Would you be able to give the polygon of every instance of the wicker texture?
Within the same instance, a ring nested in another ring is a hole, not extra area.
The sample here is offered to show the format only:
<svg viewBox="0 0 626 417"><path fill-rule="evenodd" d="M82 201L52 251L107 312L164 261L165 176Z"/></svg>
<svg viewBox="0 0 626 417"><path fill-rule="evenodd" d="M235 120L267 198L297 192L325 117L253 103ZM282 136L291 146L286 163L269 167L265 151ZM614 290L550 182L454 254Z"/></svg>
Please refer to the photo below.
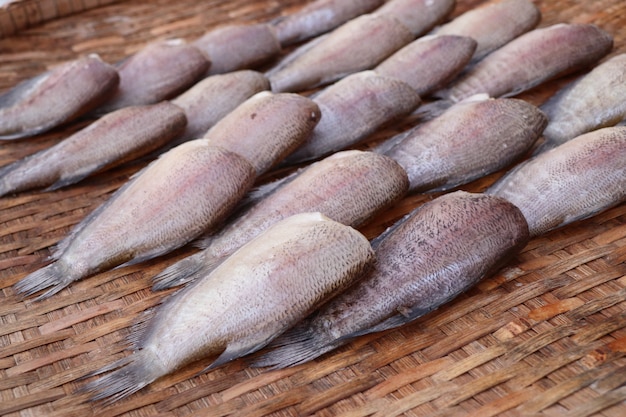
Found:
<svg viewBox="0 0 626 417"><path fill-rule="evenodd" d="M150 278L193 249L184 248L163 258L103 273L75 283L50 299L40 302L16 298L11 285L43 264L50 250L73 226L104 201L147 161L135 162L91 178L67 189L51 192L29 192L0 199L0 415L13 416L132 416L308 416L442 416L461 415L626 416L626 204L616 207L587 220L533 239L509 266L449 304L404 328L364 337L313 362L293 368L277 371L249 368L243 359L205 373L201 362L159 380L132 397L104 409L75 391L85 383L79 378L125 355L122 343L134 319L169 293L152 293ZM127 1L69 16L0 40L0 88L6 88L52 65L95 51L112 63L153 40L175 37L194 39L223 22L262 22L298 8L296 0L207 2L157 0L152 2ZM626 52L626 4L621 0L581 1L544 1L536 1L543 14L542 26L562 22L592 22L615 36L614 54ZM0 164L4 164L57 142L81 126L76 125L32 139L0 144ZM370 238L415 207L435 196L410 196L360 230ZM539 87L521 97L538 105L572 77ZM498 173L460 188L470 191L482 191L503 173ZM459 0L454 16L481 2ZM395 126L376 134L372 139L390 136L403 126Z"/></svg>

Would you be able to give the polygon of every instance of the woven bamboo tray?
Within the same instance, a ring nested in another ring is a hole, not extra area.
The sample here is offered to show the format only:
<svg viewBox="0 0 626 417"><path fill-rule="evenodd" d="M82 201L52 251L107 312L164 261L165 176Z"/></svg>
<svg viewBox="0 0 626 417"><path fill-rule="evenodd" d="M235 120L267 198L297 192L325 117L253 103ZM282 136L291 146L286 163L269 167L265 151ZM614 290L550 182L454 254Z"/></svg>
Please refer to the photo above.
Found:
<svg viewBox="0 0 626 417"><path fill-rule="evenodd" d="M0 416L184 416L306 416L440 416L457 415L626 416L626 204L621 205L599 215L532 240L508 267L442 308L404 328L364 337L311 363L280 371L252 369L242 359L207 373L199 373L205 365L198 363L160 380L126 400L109 407L89 403L74 391L85 383L79 378L125 354L118 342L123 340L134 317L156 304L167 294L150 291L150 277L194 249L184 248L168 256L134 266L116 269L78 282L48 300L37 302L16 298L11 285L43 264L51 246L147 162L143 161L124 166L55 193L29 192L0 199ZM124 1L57 19L0 40L0 90L57 64L94 51L113 63L153 40L177 37L194 39L221 23L265 21L301 7L297 0ZM626 2L619 0L536 0L543 14L542 26L563 22L593 22L615 36L614 54L626 52ZM32 139L0 144L0 165L60 141L81 126L76 125ZM360 230L370 238L415 207L435 196L410 196ZM571 78L551 82L522 96L538 105ZM468 191L482 191L503 173L497 173L461 188ZM459 0L453 17L482 2ZM403 127L399 124L376 134L387 137Z"/></svg>

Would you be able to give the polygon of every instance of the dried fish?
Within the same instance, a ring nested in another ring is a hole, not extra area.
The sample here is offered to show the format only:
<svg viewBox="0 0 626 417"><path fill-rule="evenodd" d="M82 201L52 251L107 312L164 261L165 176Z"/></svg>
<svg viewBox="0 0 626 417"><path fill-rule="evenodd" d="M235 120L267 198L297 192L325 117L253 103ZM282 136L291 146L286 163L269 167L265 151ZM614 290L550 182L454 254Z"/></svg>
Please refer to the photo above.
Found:
<svg viewBox="0 0 626 417"><path fill-rule="evenodd" d="M398 20L404 25L409 28L415 37L419 36L427 32L447 17L453 10L456 4L456 0L389 0L372 14L378 15L391 16Z"/></svg>
<svg viewBox="0 0 626 417"><path fill-rule="evenodd" d="M207 75L218 74L255 67L278 55L281 51L281 47L272 26L265 24L234 24L217 28L208 32L200 38L194 41L192 45L205 52L211 61L211 65L208 69Z"/></svg>
<svg viewBox="0 0 626 417"><path fill-rule="evenodd" d="M242 70L220 75L213 75L201 81L172 101L184 110L188 121L186 130L178 140L182 141L200 138L215 124L239 105L255 94L270 88L268 79L262 74L251 70Z"/></svg>
<svg viewBox="0 0 626 417"><path fill-rule="evenodd" d="M494 99L479 97L454 105L440 116L390 140L393 145L385 150L386 144L381 145L381 151L399 163L407 172L411 184L410 191L415 192L446 190L471 181L508 166L527 152L539 137L548 122L545 115L536 107L522 100L514 99Z"/></svg>
<svg viewBox="0 0 626 417"><path fill-rule="evenodd" d="M221 353L206 369L211 369L262 348L274 338L308 314L331 296L344 289L363 273L373 260L373 253L368 241L354 229L331 220L318 213L306 213L290 217L276 224L235 253L211 273L193 285L169 298L131 337L133 354L95 373L114 371L89 383L83 390L94 394L92 399L113 402L134 393L158 378L174 371L191 362Z"/></svg>
<svg viewBox="0 0 626 417"><path fill-rule="evenodd" d="M385 0L365 0L357 1L331 0L317 0L308 4L298 11L279 18L271 22L274 26L278 40L284 46L292 44L309 39L327 32L348 21L360 15L370 12L375 8L380 6Z"/></svg>
<svg viewBox="0 0 626 417"><path fill-rule="evenodd" d="M403 81L412 86L421 97L425 97L437 89L441 88L458 75L469 62L476 47L476 41L468 37L449 35L433 35L422 37L401 49L377 66L374 71L382 75L396 78Z"/></svg>
<svg viewBox="0 0 626 417"><path fill-rule="evenodd" d="M273 91L278 92L290 91L294 92L301 91L333 82L349 74L371 68L379 63L395 51L413 40L413 36L409 30L395 19L390 17L366 14L352 20L339 27L327 35L316 39L296 50L275 67L266 73L270 81Z"/></svg>
<svg viewBox="0 0 626 417"><path fill-rule="evenodd" d="M594 215L626 200L626 127L619 126L600 129L584 134L561 145L538 155L517 167L489 188L486 192L507 199L520 208L528 222L531 235L536 236L551 230Z"/></svg>
<svg viewBox="0 0 626 417"><path fill-rule="evenodd" d="M168 101L148 106L132 106L110 113L55 145L1 168L0 169L0 196L12 192L17 192L39 187L51 186L47 190L54 190L77 182L95 172L102 171L155 150L183 132L186 124L186 118L182 109Z"/></svg>
<svg viewBox="0 0 626 417"><path fill-rule="evenodd" d="M191 281L211 270L237 249L275 223L294 214L315 211L343 224L357 227L404 196L408 188L408 180L403 169L390 158L370 152L354 150L339 152L297 173L269 186L270 191L261 191L265 196L217 234L206 238L199 244L206 249L172 265L154 278L155 282L154 289L164 289Z"/></svg>
<svg viewBox="0 0 626 417"><path fill-rule="evenodd" d="M285 164L293 164L322 157L336 151L344 149L357 143L385 124L398 119L407 115L419 106L421 102L419 95L407 84L397 79L380 75L372 71L363 71L349 76L328 87L312 98L319 106L323 116L311 135L298 149L286 158Z"/></svg>
<svg viewBox="0 0 626 417"><path fill-rule="evenodd" d="M151 43L133 55L127 58L118 64L117 68L120 75L120 81L118 89L114 96L96 111L99 115L132 105L142 105L153 104L173 97L190 87L203 76L209 67L210 63L205 54L198 49L179 40L168 41Z"/></svg>
<svg viewBox="0 0 626 417"><path fill-rule="evenodd" d="M214 126L206 133L205 137L210 143L238 153L250 161L257 171L257 175L261 175L286 157L305 141L319 121L321 116L319 107L313 100L297 94L289 93L281 93L275 94L265 91L257 94L244 102Z"/></svg>
<svg viewBox="0 0 626 417"><path fill-rule="evenodd" d="M361 335L385 330L403 325L436 309L468 289L484 277L494 272L519 251L528 242L528 227L521 212L512 204L503 199L482 194L472 194L459 191L436 198L415 210L372 242L377 260L372 270L345 292L336 297L303 322L277 338L269 347L273 348L252 361L255 366L287 367L309 361Z"/></svg>
<svg viewBox="0 0 626 417"><path fill-rule="evenodd" d="M613 43L611 35L593 24L558 24L534 30L520 36L484 58L448 89L439 91L436 96L454 101L458 101L478 93L485 93L493 97L502 97L513 96L536 86L546 81L575 71L593 64L611 51Z"/></svg>
<svg viewBox="0 0 626 417"><path fill-rule="evenodd" d="M624 82L626 78L626 54L621 54L613 57L595 68L589 73L560 91L541 107L549 118L549 122L544 133L546 144L542 149L554 147L582 134L601 128L615 125L626 118L626 86Z"/></svg>
<svg viewBox="0 0 626 417"><path fill-rule="evenodd" d="M165 153L119 190L106 202L75 227L69 236L62 240L52 255L53 263L30 274L15 285L17 292L29 295L48 288L39 298L49 297L76 280L131 261L135 263L161 255L185 244L220 222L251 187L255 178L255 171L248 161L239 155L215 146L208 145L206 140L200 139L183 144Z"/></svg>
<svg viewBox="0 0 626 417"><path fill-rule="evenodd" d="M73 120L89 112L111 96L119 82L119 76L115 68L105 63L96 55L91 55L64 64L36 77L21 83L0 96L0 139L14 139L36 135Z"/></svg>
<svg viewBox="0 0 626 417"><path fill-rule="evenodd" d="M493 51L505 45L512 40L536 27L541 19L541 12L530 0L502 0L500 1L470 10L434 31L437 35L457 35L471 37L477 41L477 47L471 61L475 63Z"/></svg>

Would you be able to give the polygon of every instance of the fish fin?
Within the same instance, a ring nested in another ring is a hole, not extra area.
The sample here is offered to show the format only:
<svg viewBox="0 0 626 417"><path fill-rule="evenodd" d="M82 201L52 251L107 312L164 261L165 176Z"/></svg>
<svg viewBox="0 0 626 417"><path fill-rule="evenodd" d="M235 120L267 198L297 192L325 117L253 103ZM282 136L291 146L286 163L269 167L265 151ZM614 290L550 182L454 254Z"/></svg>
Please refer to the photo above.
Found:
<svg viewBox="0 0 626 417"><path fill-rule="evenodd" d="M200 276L209 273L226 258L214 258L209 260L205 260L206 250L187 257L169 266L153 278L153 284L152 289L156 291L168 289L177 286L182 285L195 280Z"/></svg>
<svg viewBox="0 0 626 417"><path fill-rule="evenodd" d="M52 191L68 186L79 182L88 177L91 173L95 172L96 169L74 175L69 176L65 176L59 179L55 182L43 190L47 192Z"/></svg>
<svg viewBox="0 0 626 417"><path fill-rule="evenodd" d="M341 337L340 340L347 339L351 339L373 333L380 332L402 326L437 309L442 303L437 303L436 305L426 308L419 308L415 307L407 308L399 308L399 313L392 316L376 325Z"/></svg>
<svg viewBox="0 0 626 417"><path fill-rule="evenodd" d="M441 115L455 103L451 100L447 99L439 99L434 101L423 104L416 109L412 114L418 118L421 123L437 118Z"/></svg>
<svg viewBox="0 0 626 417"><path fill-rule="evenodd" d="M260 342L256 341L252 341L251 343L245 339L228 344L226 348L218 358L207 367L204 371L209 371L236 359L254 352L266 346L269 340L265 339Z"/></svg>
<svg viewBox="0 0 626 417"><path fill-rule="evenodd" d="M29 296L43 290L49 289L35 299L39 300L43 300L57 293L74 281L70 274L62 269L62 265L57 261L31 273L15 284L14 288L19 293L25 296Z"/></svg>

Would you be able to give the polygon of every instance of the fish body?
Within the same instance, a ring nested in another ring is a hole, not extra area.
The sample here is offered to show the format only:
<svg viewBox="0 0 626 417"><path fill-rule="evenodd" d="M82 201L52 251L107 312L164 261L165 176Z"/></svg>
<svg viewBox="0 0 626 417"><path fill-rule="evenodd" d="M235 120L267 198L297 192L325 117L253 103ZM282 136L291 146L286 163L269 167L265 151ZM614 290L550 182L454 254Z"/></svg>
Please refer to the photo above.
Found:
<svg viewBox="0 0 626 417"><path fill-rule="evenodd" d="M344 289L363 273L373 260L373 252L366 238L354 229L330 220L318 213L305 213L290 217L276 224L237 251L217 268L191 286L172 296L161 305L142 331L131 337L137 341L132 347L135 352L122 361L104 369L120 368L89 383L85 390L95 393L93 399L117 400L140 389L154 380L189 363L221 352L220 356L208 367L213 368L259 349L312 311L329 297Z"/></svg>
<svg viewBox="0 0 626 417"><path fill-rule="evenodd" d="M529 0L502 0L484 6L472 9L459 16L450 22L438 28L433 32L439 35L455 35L471 37L476 40L477 46L472 59L473 64L495 50L505 45L512 40L536 27L541 19L541 11Z"/></svg>
<svg viewBox="0 0 626 417"><path fill-rule="evenodd" d="M415 37L423 35L442 21L452 12L456 4L456 0L389 0L379 8L372 13L376 15L390 16L398 20L410 30Z"/></svg>
<svg viewBox="0 0 626 417"><path fill-rule="evenodd" d="M205 249L170 266L155 278L155 289L164 289L190 281L212 269L239 248L277 222L292 215L305 212L319 212L333 220L353 227L357 227L404 196L408 188L408 179L403 169L390 158L370 152L353 150L336 153L287 178L237 218L228 224L218 233L201 240L200 245Z"/></svg>
<svg viewBox="0 0 626 417"><path fill-rule="evenodd" d="M394 225L372 242L377 261L370 271L348 290L334 298L306 320L275 340L269 347L273 348L254 360L253 364L257 366L285 367L305 362L346 343L360 335L390 329L407 323L430 312L464 292L486 276L494 272L528 242L528 227L522 214L514 205L501 198L458 191L437 198L419 207Z"/></svg>
<svg viewBox="0 0 626 417"><path fill-rule="evenodd" d="M398 51L374 68L374 72L401 80L412 86L422 98L445 85L462 71L469 62L476 47L476 41L469 37L450 35L432 35L419 38Z"/></svg>
<svg viewBox="0 0 626 417"><path fill-rule="evenodd" d="M578 220L585 219L626 200L626 127L617 126L596 130L582 135L538 155L517 167L489 188L486 192L507 199L520 208L528 222L531 235L536 236Z"/></svg>
<svg viewBox="0 0 626 417"><path fill-rule="evenodd" d="M345 149L359 142L385 124L405 116L409 114L420 105L421 100L418 94L405 82L370 71L363 71L349 76L324 89L313 97L313 101L320 107L322 118L309 137L299 148L286 158L285 164L293 164L322 157L336 151Z"/></svg>
<svg viewBox="0 0 626 417"><path fill-rule="evenodd" d="M549 123L544 132L544 136L547 142L546 147L554 147L582 134L601 128L615 125L626 118L626 57L626 53L615 56L596 67L591 71L556 94L541 107L549 118Z"/></svg>
<svg viewBox="0 0 626 417"><path fill-rule="evenodd" d="M210 62L204 53L197 48L182 41L174 39L168 41L151 43L121 62L116 66L120 76L120 82L117 90L113 97L95 111L99 114L102 114L132 105L143 105L152 104L174 97L191 86L202 77L210 66Z"/></svg>
<svg viewBox="0 0 626 417"><path fill-rule="evenodd" d="M52 255L53 263L30 274L15 285L17 291L28 295L50 287L43 297L52 295L76 280L131 261L137 262L164 254L185 244L220 222L254 183L255 171L248 161L239 155L221 148L208 145L206 140L197 140L185 143L167 152L143 170L84 220L74 227L70 235L60 242L56 250Z"/></svg>
<svg viewBox="0 0 626 417"><path fill-rule="evenodd" d="M523 156L540 136L547 123L546 116L536 107L522 100L505 98L499 99L485 98L458 103L451 107L440 116L389 140L396 143L383 153L398 162L407 172L410 182L410 192L438 191L447 190L504 168Z"/></svg>
<svg viewBox="0 0 626 417"><path fill-rule="evenodd" d="M110 113L55 145L1 168L0 169L0 195L46 186L53 190L79 181L91 174L106 169L148 153L163 145L183 132L186 124L186 118L182 109L168 102L162 102L156 105L127 107Z"/></svg>
<svg viewBox="0 0 626 417"><path fill-rule="evenodd" d="M211 127L246 100L255 94L270 88L268 79L261 73L250 70L242 70L210 76L196 84L191 88L171 101L183 109L188 121L186 131L180 136L180 141L201 138Z"/></svg>
<svg viewBox="0 0 626 417"><path fill-rule="evenodd" d="M315 39L310 43L296 50L286 57L284 61L265 74L269 77L273 92L298 92L331 83L349 74L372 68L394 52L414 39L409 29L392 17L366 14L349 21L323 37Z"/></svg>
<svg viewBox="0 0 626 417"><path fill-rule="evenodd" d="M222 26L210 31L191 44L205 53L211 62L210 66L207 71L207 75L221 74L242 69L249 69L259 65L276 56L281 52L281 46L271 25L265 24L234 24Z"/></svg>
<svg viewBox="0 0 626 417"><path fill-rule="evenodd" d="M114 93L119 83L119 74L113 66L105 63L96 55L91 55L64 64L34 78L23 82L0 96L0 139L15 139L39 134L84 115L102 103Z"/></svg>
<svg viewBox="0 0 626 417"><path fill-rule="evenodd" d="M343 0L317 0L306 5L296 12L280 17L272 22L278 39L282 46L286 46L309 39L327 32L346 22L360 15L370 12L375 8L380 6L385 0L373 0L351 1L347 2Z"/></svg>
<svg viewBox="0 0 626 417"><path fill-rule="evenodd" d="M313 100L297 94L289 93L282 93L274 94L267 91L263 91L254 95L239 106L210 129L204 136L210 143L238 153L251 162L259 175L266 172L292 152L306 140L320 120L321 115L319 107Z"/></svg>
<svg viewBox="0 0 626 417"><path fill-rule="evenodd" d="M557 24L552 26L536 29L522 35L485 57L463 76L448 88L437 93L439 97L455 101L459 101L476 94L485 93L492 97L504 97L513 96L530 89L548 80L568 74L593 64L611 51L614 42L610 34L592 24Z"/></svg>

